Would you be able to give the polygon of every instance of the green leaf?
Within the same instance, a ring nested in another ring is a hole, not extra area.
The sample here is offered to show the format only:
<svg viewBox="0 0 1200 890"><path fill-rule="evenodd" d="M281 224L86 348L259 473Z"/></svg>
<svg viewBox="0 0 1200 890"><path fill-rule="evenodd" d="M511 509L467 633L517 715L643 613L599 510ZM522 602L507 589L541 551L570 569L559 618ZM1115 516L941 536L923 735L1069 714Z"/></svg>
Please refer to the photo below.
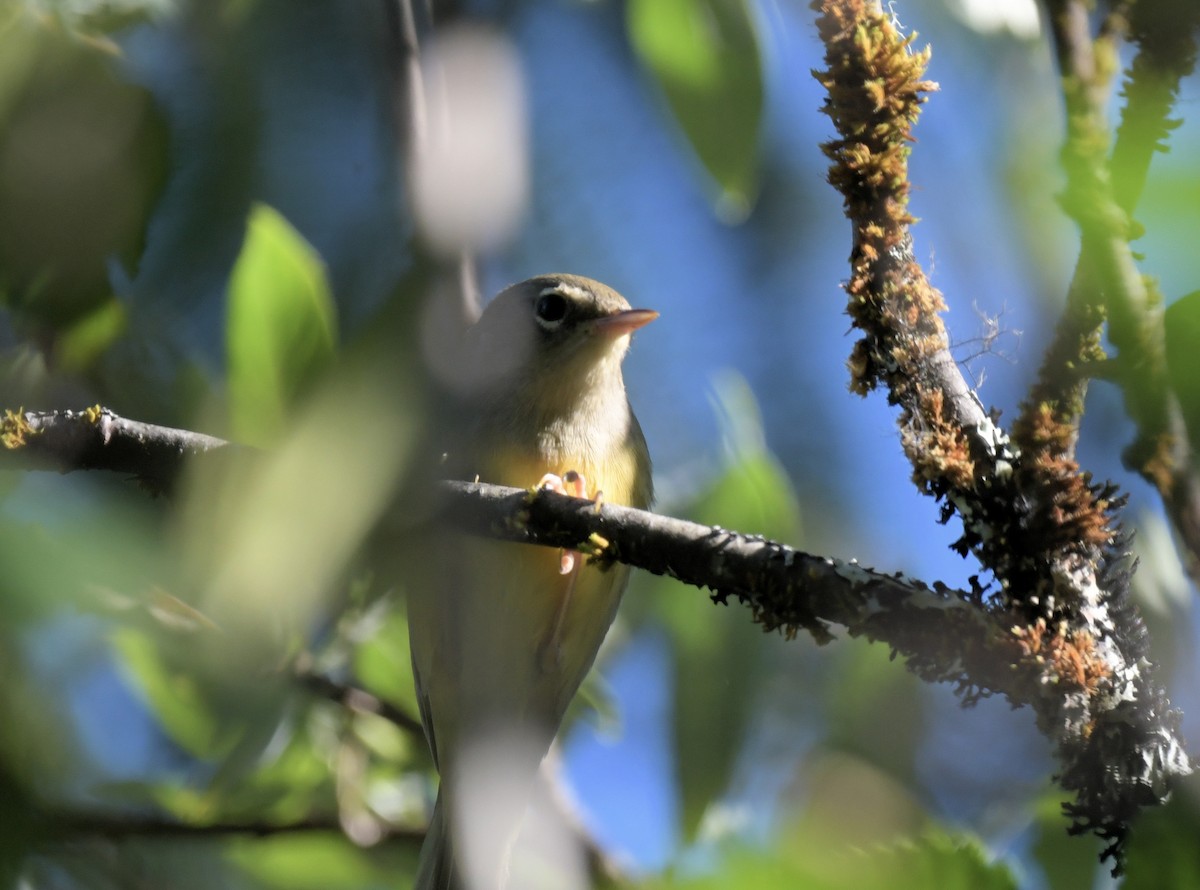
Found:
<svg viewBox="0 0 1200 890"><path fill-rule="evenodd" d="M59 336L57 344L57 355L60 367L76 373L88 370L125 330L127 321L127 313L120 301L114 297L99 305L68 328Z"/></svg>
<svg viewBox="0 0 1200 890"><path fill-rule="evenodd" d="M729 782L757 704L756 695L766 668L764 660L770 642L742 606L706 608L696 601L695 590L682 591L670 579L654 579L660 589L650 595L661 619L671 627L674 644L674 729L677 776L679 780L685 836L694 836L711 804L729 790ZM799 509L789 478L765 447L756 404L745 382L732 376L715 382L715 401L730 454L730 465L724 474L690 506L680 512L689 519L793 542L799 537Z"/></svg>
<svg viewBox="0 0 1200 890"><path fill-rule="evenodd" d="M758 191L758 142L763 106L763 88L760 52L750 4L745 0L628 0L627 26L632 43L643 64L656 76L673 113L705 168L715 181L719 191L718 211L725 218L738 221L748 213Z"/></svg>
<svg viewBox="0 0 1200 890"><path fill-rule="evenodd" d="M397 706L405 709L415 717L418 712L415 685L412 672L406 609L393 606L375 633L355 649L354 657L354 674L366 689Z"/></svg>
<svg viewBox="0 0 1200 890"><path fill-rule="evenodd" d="M340 834L330 832L326 834L309 833L293 836L282 835L261 840L242 841L230 846L227 857L263 886L291 890L359 890L400 886L395 876L410 872L415 865L416 846L411 844L384 845L369 851L358 849Z"/></svg>
<svg viewBox="0 0 1200 890"><path fill-rule="evenodd" d="M864 857L863 868L856 875L854 880L840 885L857 888L886 888L893 890L922 890L933 887L945 890L1009 890L1016 887L1016 881L1007 866L992 863L978 839L965 835L953 835L940 831L930 831L916 841L905 841Z"/></svg>
<svg viewBox="0 0 1200 890"><path fill-rule="evenodd" d="M165 733L196 758L219 761L220 767L210 786L214 792L237 786L259 763L263 752L276 734L284 712L288 688L282 676L254 673L255 667L243 660L233 629L159 635L143 633L131 628L121 628L113 634L113 647Z"/></svg>
<svg viewBox="0 0 1200 890"><path fill-rule="evenodd" d="M757 890L889 890L1011 890L1017 885L1007 866L989 862L980 842L972 836L929 830L916 840L905 840L867 850L833 842L822 836L820 846L801 837L796 844L788 836L772 850L737 849L728 854L717 873L648 882L642 886L648 890L726 890L730 888L753 888Z"/></svg>
<svg viewBox="0 0 1200 890"><path fill-rule="evenodd" d="M1166 309L1164 317L1165 345L1169 381L1179 403L1187 431L1194 450L1200 451L1200 291L1195 291L1177 300Z"/></svg>
<svg viewBox="0 0 1200 890"><path fill-rule="evenodd" d="M1098 885L1097 879L1101 869L1099 861L1102 843L1094 837L1068 834L1070 821L1062 811L1063 793L1057 789L1042 795L1036 805L1032 832L1033 838L1031 852L1043 870L1046 884L1052 890L1088 890Z"/></svg>
<svg viewBox="0 0 1200 890"><path fill-rule="evenodd" d="M113 640L114 648L139 687L164 731L185 750L199 757L210 757L219 749L227 746L232 740L222 738L219 724L207 702L203 688L196 678L174 670L165 663L161 656L159 646L146 635L133 630L117 630Z"/></svg>
<svg viewBox="0 0 1200 890"><path fill-rule="evenodd" d="M1149 890L1153 888L1200 888L1200 845L1196 842L1200 834L1200 803L1194 793L1198 785L1194 778L1179 788L1165 805L1148 810L1139 817L1131 837L1123 890Z"/></svg>
<svg viewBox="0 0 1200 890"><path fill-rule="evenodd" d="M243 442L265 446L279 439L291 407L304 395L317 377L332 363L336 348L336 312L321 261L314 250L279 213L266 205L256 205L249 216L246 240L232 273L228 296L227 323L228 380L232 436Z"/></svg>
<svg viewBox="0 0 1200 890"><path fill-rule="evenodd" d="M59 331L110 299L112 266L132 267L143 252L147 227L166 180L169 162L167 123L151 93L123 78L118 48L110 42L85 38L50 15L9 2L0 4L0 295L21 321L32 322L39 331Z"/></svg>

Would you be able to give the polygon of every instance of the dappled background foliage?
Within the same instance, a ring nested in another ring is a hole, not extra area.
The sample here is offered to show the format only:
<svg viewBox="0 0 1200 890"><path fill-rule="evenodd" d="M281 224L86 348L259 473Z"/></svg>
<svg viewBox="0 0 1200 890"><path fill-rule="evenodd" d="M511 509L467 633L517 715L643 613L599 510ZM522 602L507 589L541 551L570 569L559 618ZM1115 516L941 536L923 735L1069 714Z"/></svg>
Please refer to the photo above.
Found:
<svg viewBox="0 0 1200 890"><path fill-rule="evenodd" d="M457 279L446 245L461 236L478 252L481 291L551 269L596 276L664 317L638 336L625 375L655 459L660 510L964 588L973 569L948 549L956 535L912 489L886 400L849 395L843 281L849 244L838 195L824 185L817 42L806 5L788 0L472 0L435 5L440 20L463 27L518 87L479 168L461 190L462 215L430 219L402 162L414 118L386 4L272 0L179 3L12 0L0 7L0 383L9 409L107 405L129 417L206 431L262 447L264 453L196 466L169 496L153 497L118 477L0 474L0 881L27 887L361 888L409 886L434 780L414 706L397 541L421 519L429 467L422 433L436 407L436 331ZM1048 746L1027 714L988 698L965 711L947 689L923 687L879 646L764 636L740 606L712 607L700 593L660 578L636 577L600 662L573 712L554 761L581 873L597 850L644 887L1094 887L1101 876L1092 839L1066 837ZM935 47L930 75L942 85L922 120L912 160L917 253L947 296L958 356L996 407L1013 414L1035 373L1078 249L1057 204L1062 116L1047 40L1013 2L1011 19L971 17L972 3L916 0L895 12ZM1084 465L1128 487L1142 564L1135 583L1160 667L1194 749L1200 734L1196 607L1153 494L1118 463L1131 431L1114 387L1093 386L1079 454ZM1184 121L1150 174L1137 245L1169 300L1195 289L1200 136L1194 76L1179 106ZM1194 781L1140 822L1130 849L1128 886L1200 886L1200 796ZM1178 381L1199 353L1185 336L1172 361ZM486 188L503 142L506 189ZM421 63L447 44L422 34Z"/></svg>

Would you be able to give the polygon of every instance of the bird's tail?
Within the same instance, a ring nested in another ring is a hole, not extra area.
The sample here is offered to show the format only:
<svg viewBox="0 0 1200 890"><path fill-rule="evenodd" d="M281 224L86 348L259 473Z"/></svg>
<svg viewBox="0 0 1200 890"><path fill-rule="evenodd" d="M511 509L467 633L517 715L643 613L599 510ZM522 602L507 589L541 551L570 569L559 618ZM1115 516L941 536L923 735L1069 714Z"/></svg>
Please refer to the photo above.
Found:
<svg viewBox="0 0 1200 890"><path fill-rule="evenodd" d="M462 890L461 878L457 873L451 839L451 834L442 793L439 793L420 852L415 883L413 890Z"/></svg>

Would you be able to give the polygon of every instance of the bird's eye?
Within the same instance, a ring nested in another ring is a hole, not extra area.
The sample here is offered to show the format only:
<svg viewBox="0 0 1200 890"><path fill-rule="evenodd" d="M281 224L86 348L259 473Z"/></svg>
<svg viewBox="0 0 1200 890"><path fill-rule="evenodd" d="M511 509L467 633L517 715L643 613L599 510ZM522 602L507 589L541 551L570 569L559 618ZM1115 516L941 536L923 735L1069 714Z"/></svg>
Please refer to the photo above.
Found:
<svg viewBox="0 0 1200 890"><path fill-rule="evenodd" d="M553 330L561 324L567 313L567 300L560 294L552 292L541 296L535 306L535 316L538 323L544 330Z"/></svg>

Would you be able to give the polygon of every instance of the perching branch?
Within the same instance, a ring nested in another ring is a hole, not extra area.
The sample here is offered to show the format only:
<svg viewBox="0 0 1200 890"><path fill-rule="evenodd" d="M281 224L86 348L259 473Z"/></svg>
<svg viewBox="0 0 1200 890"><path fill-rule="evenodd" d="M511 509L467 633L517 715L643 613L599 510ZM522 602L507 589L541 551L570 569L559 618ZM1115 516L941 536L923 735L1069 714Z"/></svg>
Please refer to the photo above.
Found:
<svg viewBox="0 0 1200 890"><path fill-rule="evenodd" d="M849 635L885 643L926 681L954 683L968 702L993 693L1034 709L1041 729L1063 746L1063 728L1089 723L1098 742L1064 758L1064 785L1088 789L1091 806L1104 804L1127 820L1138 806L1165 793L1167 781L1191 770L1178 738L1175 715L1124 677L1145 662L1128 665L1112 636L1069 635L1044 619L1026 623L1014 606L998 596L987 600L981 588L961 591L800 552L777 542L621 506L587 502L547 492L536 493L476 483L447 482L442 485L444 518L469 532L520 542L581 550L597 560L617 560L709 590L719 604L735 599L748 605L756 622L791 637L803 629L824 643L841 627ZM106 468L141 476L127 454L135 447L143 449L159 478L174 478L188 457L228 447L220 439L128 421L102 408L79 413L8 414L0 428L10 458L35 449L45 464L60 470ZM87 448L52 448L47 434L89 443ZM333 694L325 684L309 681L314 692Z"/></svg>
<svg viewBox="0 0 1200 890"><path fill-rule="evenodd" d="M543 491L532 498L527 491L476 483L444 482L446 516L468 531L514 541L580 549L602 560L616 560L711 590L719 602L732 598L746 602L762 626L792 636L805 629L821 642L831 639L833 627L842 626L852 635L886 642L911 660L927 679L951 681L982 694L1003 693L1019 704L1032 701L1023 686L1037 678L1014 670L1024 644L1011 635L1005 620L993 621L979 606L980 591L959 591L795 551L779 543L608 503L601 506ZM130 454L141 453L156 479L174 479L189 458L232 446L219 438L127 420L104 408L77 411L9 413L0 424L0 435L7 447L0 456L22 467L32 465L61 470L106 469L147 478ZM321 695L341 694L340 687L311 677L303 683Z"/></svg>
<svg viewBox="0 0 1200 890"><path fill-rule="evenodd" d="M407 712L359 687L339 683L322 674L311 671L297 671L296 678L299 684L313 694L339 704L351 710L374 714L379 716L418 738L424 738L424 731L419 719Z"/></svg>
<svg viewBox="0 0 1200 890"><path fill-rule="evenodd" d="M1030 704L1042 711L1070 685L1069 678L1047 687L1028 638L1013 632L1011 618L982 604L982 590L961 591L797 551L778 542L613 504L597 505L548 492L537 493L485 484L448 481L442 484L445 516L466 531L512 541L579 549L602 561L616 560L713 591L713 599L723 603L735 599L748 605L756 622L791 637L805 630L820 642L829 641L839 626L851 635L884 642L908 660L915 671L927 680L952 682L972 696L1003 694L1015 704ZM145 478L129 455L140 449L156 478L174 479L188 458L229 445L214 437L127 420L104 408L81 412L9 413L0 430L9 448L0 454L12 459L23 452L60 471L104 468ZM301 680L311 691L329 697L343 697L343 687L310 675ZM388 714L399 725L418 728L405 714Z"/></svg>
<svg viewBox="0 0 1200 890"><path fill-rule="evenodd" d="M186 459L237 446L209 435L125 419L105 408L95 406L82 411L18 412L6 411L0 422L0 440L6 448L1 454L8 461L26 466L67 472L92 469L107 470L130 475L157 491L168 489L176 478Z"/></svg>

